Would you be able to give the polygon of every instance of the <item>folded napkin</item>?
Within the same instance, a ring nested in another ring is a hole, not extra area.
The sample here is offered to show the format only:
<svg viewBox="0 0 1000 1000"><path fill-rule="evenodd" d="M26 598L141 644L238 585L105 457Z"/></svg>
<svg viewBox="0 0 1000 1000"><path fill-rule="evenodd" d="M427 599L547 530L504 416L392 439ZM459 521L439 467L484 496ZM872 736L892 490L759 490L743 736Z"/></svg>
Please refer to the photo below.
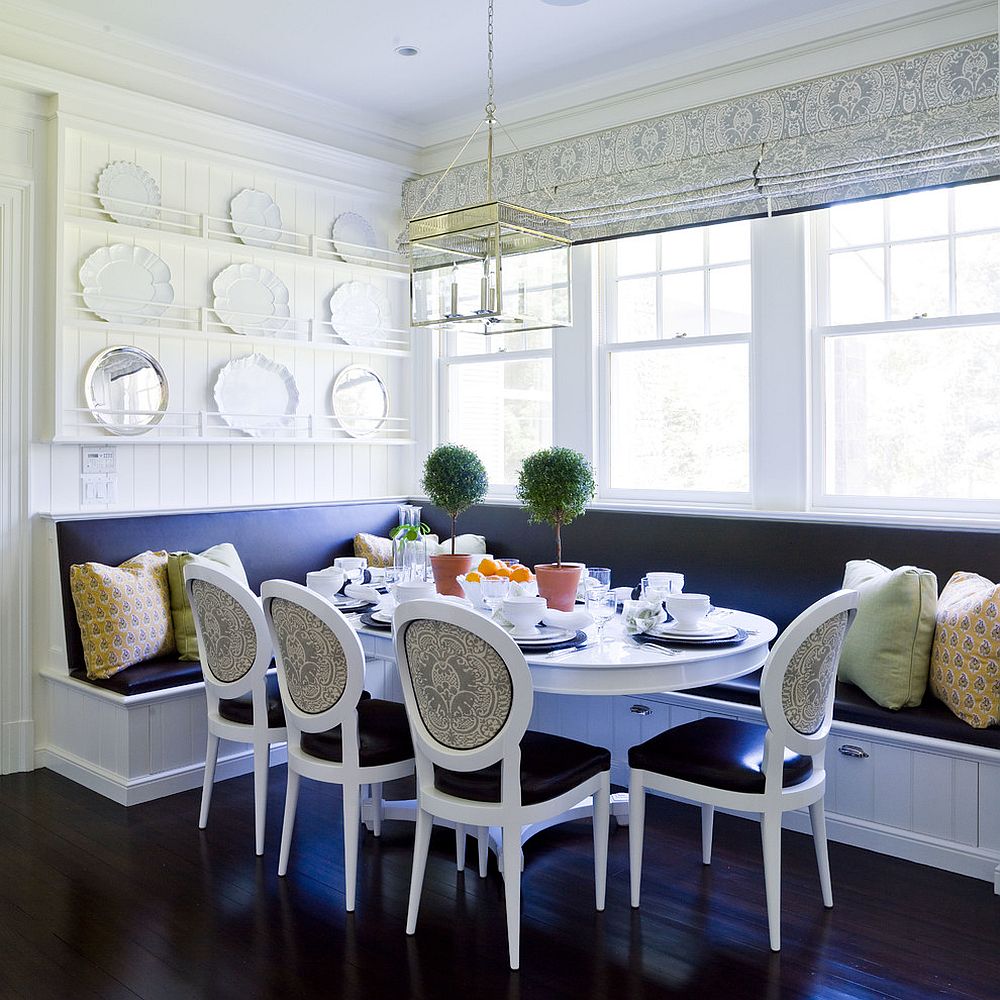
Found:
<svg viewBox="0 0 1000 1000"><path fill-rule="evenodd" d="M360 602L365 602L379 604L383 596L377 589L369 585L361 584L348 584L344 589L344 595Z"/></svg>
<svg viewBox="0 0 1000 1000"><path fill-rule="evenodd" d="M554 609L549 609L542 615L542 622L548 626L570 630L583 629L592 624L594 619L590 613L584 610L578 610L566 612Z"/></svg>
<svg viewBox="0 0 1000 1000"><path fill-rule="evenodd" d="M657 603L641 603L637 602L635 606L631 606L626 609L624 616L626 635L636 635L645 633L657 625L665 621L667 617L666 613L661 605Z"/></svg>
<svg viewBox="0 0 1000 1000"><path fill-rule="evenodd" d="M509 632L513 631L514 627L513 623L508 620L503 614L502 608L498 608L491 616L491 620L502 628Z"/></svg>

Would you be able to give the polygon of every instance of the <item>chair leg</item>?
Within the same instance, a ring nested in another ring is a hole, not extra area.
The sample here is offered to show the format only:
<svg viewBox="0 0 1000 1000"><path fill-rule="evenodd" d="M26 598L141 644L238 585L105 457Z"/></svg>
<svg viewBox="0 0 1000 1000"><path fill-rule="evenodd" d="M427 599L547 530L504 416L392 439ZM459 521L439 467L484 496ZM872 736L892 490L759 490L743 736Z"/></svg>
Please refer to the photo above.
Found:
<svg viewBox="0 0 1000 1000"><path fill-rule="evenodd" d="M477 828L478 866L478 873L481 878L486 878L488 870L489 827L482 826Z"/></svg>
<svg viewBox="0 0 1000 1000"><path fill-rule="evenodd" d="M433 822L431 814L420 808L416 818L414 848L406 926L406 934L412 936L415 932Z"/></svg>
<svg viewBox="0 0 1000 1000"><path fill-rule="evenodd" d="M257 856L261 856L264 852L269 766L269 744L265 741L254 742L254 790L255 812L255 843Z"/></svg>
<svg viewBox="0 0 1000 1000"><path fill-rule="evenodd" d="M208 732L206 758L199 822L199 829L205 829L207 825L215 776L220 739L215 734Z"/></svg>
<svg viewBox="0 0 1000 1000"><path fill-rule="evenodd" d="M711 865L714 818L714 806L705 804L701 806L702 814L702 847L703 865Z"/></svg>
<svg viewBox="0 0 1000 1000"><path fill-rule="evenodd" d="M466 860L466 828L464 824L458 823L455 828L456 862L456 867L458 871L464 871Z"/></svg>
<svg viewBox="0 0 1000 1000"><path fill-rule="evenodd" d="M278 870L278 876L286 875L295 821L300 781L300 774L289 767L287 771L287 781Z"/></svg>
<svg viewBox="0 0 1000 1000"><path fill-rule="evenodd" d="M369 786L371 799L372 813L372 832L375 837L381 837L383 814L383 786L381 782L373 783Z"/></svg>
<svg viewBox="0 0 1000 1000"><path fill-rule="evenodd" d="M607 877L608 845L610 830L610 771L601 775L601 782L598 790L594 796L593 832L594 840L595 880L596 909L602 912L605 908Z"/></svg>
<svg viewBox="0 0 1000 1000"><path fill-rule="evenodd" d="M629 850L631 897L631 906L637 908L640 902L640 893L646 793L642 771L633 769L631 773L629 792Z"/></svg>
<svg viewBox="0 0 1000 1000"><path fill-rule="evenodd" d="M776 952L780 950L780 940L781 850L781 812L776 812L772 814L764 813L761 820L761 826L770 946L771 950Z"/></svg>
<svg viewBox="0 0 1000 1000"><path fill-rule="evenodd" d="M520 840L521 828L516 825L504 825L502 830L503 844L502 850L504 866L504 885L510 969L515 970L519 969L521 862L522 858Z"/></svg>
<svg viewBox="0 0 1000 1000"><path fill-rule="evenodd" d="M360 812L360 786L354 782L343 786L344 857L346 909L349 913L355 911L358 862Z"/></svg>
<svg viewBox="0 0 1000 1000"><path fill-rule="evenodd" d="M821 799L809 806L811 824L818 867L823 901L825 907L832 908L833 904L832 882L829 862L824 803Z"/></svg>

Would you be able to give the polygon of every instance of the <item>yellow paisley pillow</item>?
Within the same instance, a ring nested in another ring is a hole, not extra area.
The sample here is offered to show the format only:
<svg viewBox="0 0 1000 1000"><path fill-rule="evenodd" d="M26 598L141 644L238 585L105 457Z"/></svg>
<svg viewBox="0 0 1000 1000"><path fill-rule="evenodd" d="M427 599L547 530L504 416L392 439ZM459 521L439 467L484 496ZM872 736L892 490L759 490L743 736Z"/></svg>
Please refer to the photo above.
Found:
<svg viewBox="0 0 1000 1000"><path fill-rule="evenodd" d="M976 574L958 572L950 579L939 598L930 674L931 690L960 718L977 729L1000 723L1000 586Z"/></svg>
<svg viewBox="0 0 1000 1000"><path fill-rule="evenodd" d="M393 544L391 539L367 533L357 533L354 539L354 551L355 557L362 557L366 558L370 567L385 567L393 565Z"/></svg>
<svg viewBox="0 0 1000 1000"><path fill-rule="evenodd" d="M175 651L167 570L168 554L164 551L152 552L146 551L115 567L92 562L70 566L70 586L80 630L88 678L105 679L134 664Z"/></svg>

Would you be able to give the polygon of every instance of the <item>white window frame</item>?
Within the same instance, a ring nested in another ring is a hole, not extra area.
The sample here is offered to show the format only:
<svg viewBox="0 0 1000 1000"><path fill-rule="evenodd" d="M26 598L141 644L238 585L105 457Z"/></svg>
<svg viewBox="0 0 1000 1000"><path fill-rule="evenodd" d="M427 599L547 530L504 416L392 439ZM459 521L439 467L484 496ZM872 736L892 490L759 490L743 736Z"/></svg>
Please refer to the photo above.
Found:
<svg viewBox="0 0 1000 1000"><path fill-rule="evenodd" d="M1000 313L956 314L956 237L998 231L994 228L955 232L954 195L949 198L948 220L949 230L946 236L928 238L947 240L949 247L949 316L915 316L911 319L874 321L857 324L830 325L829 247L829 209L810 212L812 296L811 311L815 321L810 324L809 347L811 361L811 432L810 509L818 512L833 511L940 517L968 515L1000 515L1000 500L976 500L949 498L893 497L831 493L827 488L827 410L826 387L827 383L826 348L829 339L847 336L878 336L885 333L923 331L992 325L1000 327ZM929 241L920 237L890 241L887 211L884 216L883 242L861 245L858 249L883 248L885 265L885 316L891 313L891 278L889 264L889 247Z"/></svg>

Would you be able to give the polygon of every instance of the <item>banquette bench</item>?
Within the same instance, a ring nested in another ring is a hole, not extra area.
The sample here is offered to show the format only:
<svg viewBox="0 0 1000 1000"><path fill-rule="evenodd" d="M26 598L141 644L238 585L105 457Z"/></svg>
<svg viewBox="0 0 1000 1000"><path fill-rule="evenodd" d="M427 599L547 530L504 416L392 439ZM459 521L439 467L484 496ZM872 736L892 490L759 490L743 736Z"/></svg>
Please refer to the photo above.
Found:
<svg viewBox="0 0 1000 1000"><path fill-rule="evenodd" d="M87 682L68 580L69 565L88 559L115 564L144 549L200 550L226 540L240 551L252 588L271 576L303 581L306 573L350 552L357 531L385 535L396 522L396 500L254 510L61 520L54 526L67 663L43 669L48 708L39 761L126 804L198 785L204 757L204 700L198 664L162 661L129 669L106 682ZM715 603L763 614L783 628L803 608L840 585L846 560L869 557L889 566L913 564L935 571L941 586L956 569L973 570L995 578L1000 561L1000 532L988 529L936 529L751 516L739 517L594 510L564 531L566 558L611 567L615 583L635 582L649 568L684 571L687 590L709 593ZM1000 731L971 729L928 693L921 707L894 712L878 707L855 687L838 685L827 800L831 838L995 881L1000 892ZM658 731L705 714L758 718L756 676L697 691L635 699L537 697L533 725L612 746L617 780L624 780L626 749ZM523 511L514 505L489 504L463 515L463 528L486 536L491 551L530 563L551 561L554 547L550 528L528 525ZM395 688L389 640L365 639L375 688L390 698ZM219 777L249 769L244 753L220 756ZM450 526L435 510L424 507L425 520L444 538ZM792 814L790 827L806 821Z"/></svg>

